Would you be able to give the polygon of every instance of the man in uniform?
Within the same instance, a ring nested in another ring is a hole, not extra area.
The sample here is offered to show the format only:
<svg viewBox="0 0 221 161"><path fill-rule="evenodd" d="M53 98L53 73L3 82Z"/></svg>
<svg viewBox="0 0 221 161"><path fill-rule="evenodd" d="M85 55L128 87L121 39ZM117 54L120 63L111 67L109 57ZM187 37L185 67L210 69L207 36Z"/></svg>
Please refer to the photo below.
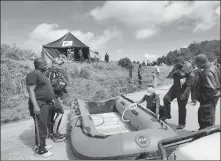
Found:
<svg viewBox="0 0 221 161"><path fill-rule="evenodd" d="M196 91L196 99L200 102L200 106L198 110L198 116L199 130L206 128L215 124L215 112L216 106L220 96L220 72L218 68L218 67L211 63L209 61L207 56L203 54L196 55L195 62L198 68L202 70L199 80L197 84Z"/></svg>
<svg viewBox="0 0 221 161"><path fill-rule="evenodd" d="M47 151L53 147L48 145L46 145L47 129L48 120L49 112L52 103L54 99L54 92L51 84L47 77L43 74L47 68L47 64L45 60L42 58L38 58L34 60L34 62L35 70L30 72L27 76L26 79L26 84L29 95L29 107L30 115L33 117L35 125L35 147L34 149L36 153L36 156L44 157L48 157L52 156L52 152Z"/></svg>
<svg viewBox="0 0 221 161"><path fill-rule="evenodd" d="M176 128L178 129L182 129L185 128L186 122L186 107L190 93L191 87L193 83L194 75L190 67L191 65L191 63L185 62L184 63L178 64L175 65L172 71L172 72L169 73L168 78L173 78L174 81L173 84L163 99L164 101L164 107L167 113L167 115L163 120L167 119L171 119L171 112L170 114L171 108L171 102L176 98L177 98L178 106L179 119L178 124L180 125Z"/></svg>

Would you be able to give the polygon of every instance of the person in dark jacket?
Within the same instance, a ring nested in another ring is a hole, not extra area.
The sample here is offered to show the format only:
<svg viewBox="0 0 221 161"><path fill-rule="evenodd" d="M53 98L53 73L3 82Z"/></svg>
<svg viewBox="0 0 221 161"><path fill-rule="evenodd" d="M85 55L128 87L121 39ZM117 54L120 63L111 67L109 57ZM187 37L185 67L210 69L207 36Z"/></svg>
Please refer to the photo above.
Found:
<svg viewBox="0 0 221 161"><path fill-rule="evenodd" d="M172 70L173 71L169 73L168 78L173 78L174 81L173 84L163 99L164 103L164 107L167 113L167 116L163 118L163 120L167 119L171 119L171 112L170 114L171 108L171 102L177 97L179 118L178 121L178 125L177 129L181 129L185 128L186 124L186 107L190 93L191 87L193 83L194 75L190 67L192 65L189 63L183 62L185 63L177 64L176 64Z"/></svg>
<svg viewBox="0 0 221 161"><path fill-rule="evenodd" d="M142 83L142 79L143 69L141 64L139 64L138 69L138 77L139 85L143 84Z"/></svg>
<svg viewBox="0 0 221 161"><path fill-rule="evenodd" d="M196 56L195 61L196 64L199 69L202 69L199 80L196 86L196 99L200 102L200 106L198 110L198 116L199 130L206 128L215 124L215 114L216 106L220 96L220 72L218 68L218 67L213 64L210 63L207 56L203 54L200 54Z"/></svg>
<svg viewBox="0 0 221 161"><path fill-rule="evenodd" d="M108 63L109 61L109 56L106 52L105 57L105 62Z"/></svg>
<svg viewBox="0 0 221 161"><path fill-rule="evenodd" d="M36 58L34 61L35 70L30 72L27 76L26 79L26 84L29 95L29 111L31 116L33 117L35 125L35 145L34 149L36 153L36 156L44 157L48 157L52 156L52 152L47 151L53 147L49 145L46 145L47 130L49 111L54 101L54 92L51 84L47 77L43 74L47 68L47 64L45 60L42 58Z"/></svg>

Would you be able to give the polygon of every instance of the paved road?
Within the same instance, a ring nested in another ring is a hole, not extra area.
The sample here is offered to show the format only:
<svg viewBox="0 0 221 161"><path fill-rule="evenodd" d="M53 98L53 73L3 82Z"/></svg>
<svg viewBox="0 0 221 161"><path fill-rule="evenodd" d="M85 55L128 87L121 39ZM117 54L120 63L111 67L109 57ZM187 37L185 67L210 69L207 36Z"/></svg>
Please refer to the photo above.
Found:
<svg viewBox="0 0 221 161"><path fill-rule="evenodd" d="M1 126L1 159L6 160L10 159L11 160L38 160L43 158L37 158L34 154L32 150L34 143L34 125L33 120L28 120ZM54 143L50 140L47 140L47 143L53 146L51 151L55 154L49 159L55 160L74 160L76 159L73 155L68 141L60 143ZM197 130L198 128L197 117L198 103L195 107L188 103L187 110L187 127L183 130L176 131L180 134L184 134L192 130ZM172 115L172 119L167 122L174 128L176 127L178 120L177 116L178 112L176 100L172 101L172 110L171 108ZM131 94L126 95L133 100L139 100L144 95L144 91L140 91L142 92L138 92ZM157 90L157 93L160 94L161 100L169 88L169 86L164 86ZM63 127L62 131L64 132L66 131L67 117L69 110L65 110L65 117L61 125ZM217 106L216 117L216 124L220 124L220 100Z"/></svg>

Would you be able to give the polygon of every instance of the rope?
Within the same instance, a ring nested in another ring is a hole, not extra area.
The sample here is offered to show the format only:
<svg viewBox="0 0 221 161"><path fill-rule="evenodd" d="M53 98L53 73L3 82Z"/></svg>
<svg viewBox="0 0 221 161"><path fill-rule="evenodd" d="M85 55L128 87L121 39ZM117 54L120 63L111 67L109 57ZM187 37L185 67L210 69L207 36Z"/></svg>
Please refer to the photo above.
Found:
<svg viewBox="0 0 221 161"><path fill-rule="evenodd" d="M126 108L122 114L122 120L125 122L129 122L131 120L125 120L124 117L125 113L128 109L133 110L137 108L137 104L135 103L132 104L127 107L129 108ZM133 108L133 106L134 106L134 107Z"/></svg>

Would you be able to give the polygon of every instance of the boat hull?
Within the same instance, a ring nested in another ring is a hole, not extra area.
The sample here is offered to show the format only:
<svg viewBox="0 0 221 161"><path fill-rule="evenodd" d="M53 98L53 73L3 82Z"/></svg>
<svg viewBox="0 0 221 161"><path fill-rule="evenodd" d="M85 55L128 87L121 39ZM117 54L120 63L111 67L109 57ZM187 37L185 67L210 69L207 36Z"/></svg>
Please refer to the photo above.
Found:
<svg viewBox="0 0 221 161"><path fill-rule="evenodd" d="M145 158L154 159L160 158L157 145L160 140L176 136L176 134L166 123L157 121L155 115L151 111L147 110L142 107L138 107L135 111L128 110L125 114L126 119L130 120L129 124L135 128L135 131L112 134L113 135L106 135L98 132L93 122L91 115L93 113L99 113L102 108L96 105L96 103L92 106L92 102L88 103L88 104L81 100L77 100L75 105L71 108L70 117L70 127L71 125L70 139L72 150L76 156L80 159L100 160L109 159L126 159L130 158L135 159L145 157ZM132 103L132 101L123 96L117 98L102 102L104 106L108 104L111 105L107 109L108 112L117 112L122 114L125 109ZM174 147L168 147L168 150L173 151Z"/></svg>

